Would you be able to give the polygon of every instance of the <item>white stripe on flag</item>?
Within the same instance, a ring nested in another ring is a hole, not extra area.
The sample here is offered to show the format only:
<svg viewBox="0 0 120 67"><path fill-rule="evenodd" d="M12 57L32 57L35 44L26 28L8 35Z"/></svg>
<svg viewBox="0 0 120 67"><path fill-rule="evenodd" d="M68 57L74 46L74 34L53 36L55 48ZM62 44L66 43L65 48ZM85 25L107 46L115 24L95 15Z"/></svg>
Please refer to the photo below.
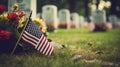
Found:
<svg viewBox="0 0 120 67"><path fill-rule="evenodd" d="M34 47L36 44L23 37L22 38L23 40L33 45Z"/></svg>

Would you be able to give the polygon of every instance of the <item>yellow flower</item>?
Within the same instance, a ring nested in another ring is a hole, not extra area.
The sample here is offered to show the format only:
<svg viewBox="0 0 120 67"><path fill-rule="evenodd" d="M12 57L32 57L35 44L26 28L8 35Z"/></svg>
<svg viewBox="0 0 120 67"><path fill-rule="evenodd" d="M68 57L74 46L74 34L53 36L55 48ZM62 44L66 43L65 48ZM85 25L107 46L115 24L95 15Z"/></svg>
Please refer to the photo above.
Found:
<svg viewBox="0 0 120 67"><path fill-rule="evenodd" d="M23 17L19 18L18 23L18 27L22 27L23 25L24 20L25 22L25 16L21 16Z"/></svg>
<svg viewBox="0 0 120 67"><path fill-rule="evenodd" d="M45 33L47 32L47 27L45 25L42 29L42 32Z"/></svg>
<svg viewBox="0 0 120 67"><path fill-rule="evenodd" d="M36 18L33 20L34 23L40 26L43 26L44 25L42 19Z"/></svg>
<svg viewBox="0 0 120 67"><path fill-rule="evenodd" d="M19 7L19 6L16 2L14 5L13 3L12 10L13 11L17 11Z"/></svg>
<svg viewBox="0 0 120 67"><path fill-rule="evenodd" d="M0 13L0 19L4 18L3 17Z"/></svg>
<svg viewBox="0 0 120 67"><path fill-rule="evenodd" d="M41 30L44 34L47 30L47 28L45 23L42 19L38 18L36 18L32 21L36 24L38 25L43 29Z"/></svg>
<svg viewBox="0 0 120 67"><path fill-rule="evenodd" d="M0 15L0 19L3 20L8 20L7 15L7 13L4 13Z"/></svg>
<svg viewBox="0 0 120 67"><path fill-rule="evenodd" d="M6 20L8 20L7 15L7 13L4 13L3 15L3 19Z"/></svg>

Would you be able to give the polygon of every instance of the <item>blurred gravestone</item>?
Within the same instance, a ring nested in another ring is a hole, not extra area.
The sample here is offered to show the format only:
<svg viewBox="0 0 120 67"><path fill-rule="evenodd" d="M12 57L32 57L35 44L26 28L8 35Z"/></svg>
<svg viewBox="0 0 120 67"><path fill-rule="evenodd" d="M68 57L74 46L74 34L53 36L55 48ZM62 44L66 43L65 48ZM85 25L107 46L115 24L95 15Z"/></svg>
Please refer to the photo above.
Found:
<svg viewBox="0 0 120 67"><path fill-rule="evenodd" d="M25 11L26 15L26 17L29 17L30 12L32 9L32 18L35 18L36 16L36 10L37 12L36 7L36 0L28 0L30 1L26 0L8 0L8 11L11 11L11 8L14 3L18 3L19 7L19 10L21 10Z"/></svg>
<svg viewBox="0 0 120 67"><path fill-rule="evenodd" d="M70 28L70 11L67 9L62 9L60 10L59 11L59 27L62 28Z"/></svg>
<svg viewBox="0 0 120 67"><path fill-rule="evenodd" d="M77 13L71 13L71 26L77 28L81 27L80 26L79 19L79 14Z"/></svg>
<svg viewBox="0 0 120 67"><path fill-rule="evenodd" d="M95 23L95 27L94 31L106 31L107 29L106 24L105 26L106 20L106 14L104 10L97 10L93 12L92 15L93 22Z"/></svg>
<svg viewBox="0 0 120 67"><path fill-rule="evenodd" d="M83 27L83 25L85 21L84 22L84 17L83 16L79 16L80 20L79 18L80 23L80 27Z"/></svg>
<svg viewBox="0 0 120 67"><path fill-rule="evenodd" d="M110 15L109 18L110 23L111 22L113 27L116 27L117 21L117 17L114 15Z"/></svg>
<svg viewBox="0 0 120 67"><path fill-rule="evenodd" d="M97 10L92 13L93 22L96 23L105 23L106 21L106 14L104 10Z"/></svg>
<svg viewBox="0 0 120 67"><path fill-rule="evenodd" d="M45 21L48 27L48 32L50 32L51 30L51 32L55 31L58 27L58 23L57 12L57 7L54 5L46 5L42 7L42 17Z"/></svg>

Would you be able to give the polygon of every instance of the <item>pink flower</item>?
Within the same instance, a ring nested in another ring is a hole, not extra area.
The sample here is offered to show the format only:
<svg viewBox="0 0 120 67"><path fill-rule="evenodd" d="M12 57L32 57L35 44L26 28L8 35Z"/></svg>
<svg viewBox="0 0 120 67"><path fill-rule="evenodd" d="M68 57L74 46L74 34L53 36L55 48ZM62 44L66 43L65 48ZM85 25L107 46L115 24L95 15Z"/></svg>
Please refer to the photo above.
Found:
<svg viewBox="0 0 120 67"><path fill-rule="evenodd" d="M39 28L42 33L42 27L40 26Z"/></svg>
<svg viewBox="0 0 120 67"><path fill-rule="evenodd" d="M25 12L23 11L19 11L18 14L20 17L25 16Z"/></svg>
<svg viewBox="0 0 120 67"><path fill-rule="evenodd" d="M1 14L6 11L6 7L4 5L0 4L0 14Z"/></svg>
<svg viewBox="0 0 120 67"><path fill-rule="evenodd" d="M5 30L0 30L0 40L5 40L10 38L10 32L9 32Z"/></svg>

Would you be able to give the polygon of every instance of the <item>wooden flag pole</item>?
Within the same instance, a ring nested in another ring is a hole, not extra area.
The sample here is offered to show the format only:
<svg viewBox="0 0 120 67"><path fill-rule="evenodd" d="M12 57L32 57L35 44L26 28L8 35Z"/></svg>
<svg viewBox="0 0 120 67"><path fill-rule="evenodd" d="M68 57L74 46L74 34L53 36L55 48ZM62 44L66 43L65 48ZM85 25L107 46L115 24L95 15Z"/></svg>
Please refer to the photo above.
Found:
<svg viewBox="0 0 120 67"><path fill-rule="evenodd" d="M25 25L17 41L11 53L11 55L13 55L17 46L18 45L20 40L21 40L22 35L29 21L30 20L31 20L32 11L31 10L29 18L25 24Z"/></svg>

